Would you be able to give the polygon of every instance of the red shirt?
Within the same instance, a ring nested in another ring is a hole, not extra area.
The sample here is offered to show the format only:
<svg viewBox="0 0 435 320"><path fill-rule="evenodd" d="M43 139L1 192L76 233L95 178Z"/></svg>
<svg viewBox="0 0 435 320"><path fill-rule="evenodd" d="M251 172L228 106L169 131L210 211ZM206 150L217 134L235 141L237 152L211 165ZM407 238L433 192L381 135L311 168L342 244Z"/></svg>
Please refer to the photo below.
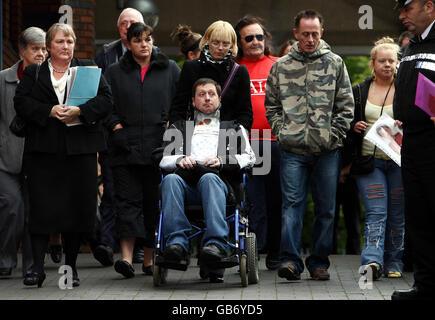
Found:
<svg viewBox="0 0 435 320"><path fill-rule="evenodd" d="M150 66L146 66L146 67L141 68L141 78L142 82L143 82L147 71L149 67Z"/></svg>
<svg viewBox="0 0 435 320"><path fill-rule="evenodd" d="M265 102L266 84L268 76L273 65L278 59L278 57L270 56L264 56L263 58L257 61L252 61L242 58L238 63L247 67L250 76L251 86L251 98L253 113L253 122L252 129L256 129L260 130L260 140L269 139L276 140L273 136L263 134L263 129L271 129L269 124L265 115L266 111L265 106Z"/></svg>

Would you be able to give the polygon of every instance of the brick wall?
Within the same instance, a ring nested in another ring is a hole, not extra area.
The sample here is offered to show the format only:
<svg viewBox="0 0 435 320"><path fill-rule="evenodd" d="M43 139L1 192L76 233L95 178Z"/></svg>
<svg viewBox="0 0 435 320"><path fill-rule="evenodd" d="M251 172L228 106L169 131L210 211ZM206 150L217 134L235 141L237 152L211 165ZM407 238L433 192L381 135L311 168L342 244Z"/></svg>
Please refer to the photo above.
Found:
<svg viewBox="0 0 435 320"><path fill-rule="evenodd" d="M73 8L73 27L77 37L77 42L75 50L75 57L93 59L95 56L94 42L95 38L95 13L96 5L95 0L40 0L36 1L32 0L3 0L3 15L2 19L3 27L3 68L7 68L13 65L19 58L17 44L17 37L21 31L31 26L37 26L47 31L52 24L58 22L61 16L58 12L60 6L64 4L69 5Z"/></svg>
<svg viewBox="0 0 435 320"><path fill-rule="evenodd" d="M96 5L95 0L82 0L78 1L70 0L64 0L63 3L69 5L73 8L73 28L76 34L77 40L74 57L81 58L94 59L95 55L94 43L95 39L95 13Z"/></svg>

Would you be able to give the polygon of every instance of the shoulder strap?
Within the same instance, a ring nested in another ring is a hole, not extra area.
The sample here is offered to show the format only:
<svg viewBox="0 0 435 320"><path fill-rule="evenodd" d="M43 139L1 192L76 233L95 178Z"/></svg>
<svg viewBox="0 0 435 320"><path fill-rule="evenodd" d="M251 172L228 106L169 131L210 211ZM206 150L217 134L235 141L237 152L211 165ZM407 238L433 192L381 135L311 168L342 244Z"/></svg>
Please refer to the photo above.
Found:
<svg viewBox="0 0 435 320"><path fill-rule="evenodd" d="M227 79L224 85L224 87L221 94L221 97L223 97L232 81L240 65L235 62L232 69L230 74Z"/></svg>

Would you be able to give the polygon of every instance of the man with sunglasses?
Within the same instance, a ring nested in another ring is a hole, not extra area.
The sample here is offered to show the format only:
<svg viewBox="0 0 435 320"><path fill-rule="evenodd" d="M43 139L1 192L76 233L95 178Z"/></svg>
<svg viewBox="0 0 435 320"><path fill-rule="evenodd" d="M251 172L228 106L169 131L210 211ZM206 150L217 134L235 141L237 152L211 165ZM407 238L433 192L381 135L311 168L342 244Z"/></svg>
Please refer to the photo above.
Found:
<svg viewBox="0 0 435 320"><path fill-rule="evenodd" d="M290 280L299 280L304 267L300 252L301 235L308 190L311 185L315 217L313 227L313 248L305 263L311 277L316 280L330 280L328 269L330 265L329 256L332 251L336 192L339 172L339 148L343 146L343 142L353 117L354 104L351 83L343 60L332 52L328 44L321 39L323 32L323 18L318 12L310 10L300 11L295 18L294 36L298 41L292 47L290 53L277 61L272 67L266 86L266 116L272 128L272 133L277 137L281 151L280 174L283 195L281 241L280 249L281 265L278 270L278 276Z"/></svg>
<svg viewBox="0 0 435 320"><path fill-rule="evenodd" d="M249 177L247 183L247 194L250 206L249 213L250 228L256 234L259 253L267 253L265 264L268 269L274 270L280 266L279 256L281 221L281 194L279 174L279 162L280 156L278 144L275 137L271 133L270 126L265 115L266 110L264 105L265 97L265 86L271 67L278 58L271 55L269 44L271 40L271 35L265 28L261 18L248 15L239 20L235 27L239 51L237 62L247 67L250 76L251 86L251 98L253 113L253 123L250 138L258 160L256 165L262 167L266 172ZM261 160L260 155L268 156L268 159Z"/></svg>

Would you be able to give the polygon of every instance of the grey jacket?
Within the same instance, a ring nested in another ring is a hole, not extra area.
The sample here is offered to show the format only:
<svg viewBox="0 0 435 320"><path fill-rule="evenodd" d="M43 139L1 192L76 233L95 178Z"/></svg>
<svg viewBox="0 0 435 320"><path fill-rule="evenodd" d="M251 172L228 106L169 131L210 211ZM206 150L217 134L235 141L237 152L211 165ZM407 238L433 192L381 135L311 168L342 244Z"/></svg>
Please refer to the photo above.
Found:
<svg viewBox="0 0 435 320"><path fill-rule="evenodd" d="M0 71L0 170L12 174L17 174L21 172L24 146L24 138L20 138L16 136L10 131L9 126L16 113L14 108L14 104L13 100L17 86L19 82L17 73L21 60L10 68Z"/></svg>

